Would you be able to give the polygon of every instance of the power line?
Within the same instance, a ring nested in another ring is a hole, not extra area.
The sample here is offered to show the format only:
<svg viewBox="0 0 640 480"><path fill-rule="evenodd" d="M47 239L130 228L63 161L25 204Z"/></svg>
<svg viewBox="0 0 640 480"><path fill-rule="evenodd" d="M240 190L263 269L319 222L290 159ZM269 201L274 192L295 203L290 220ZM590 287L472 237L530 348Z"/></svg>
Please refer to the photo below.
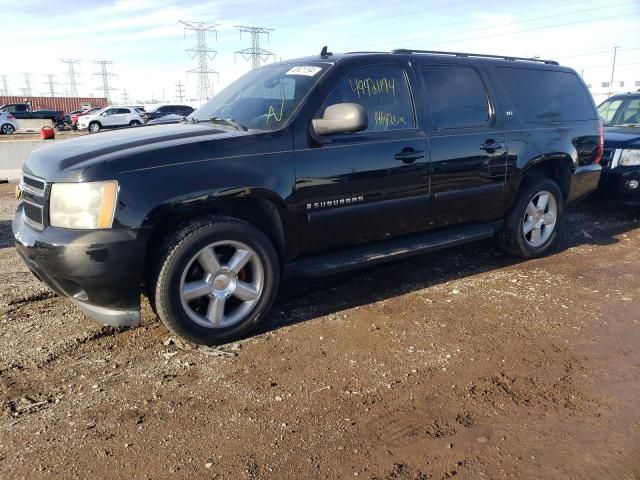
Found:
<svg viewBox="0 0 640 480"><path fill-rule="evenodd" d="M78 74L75 68L77 64L78 66L81 60L73 59L60 59L60 62L67 66L67 72L68 80L67 84L69 88L69 96L74 97L79 97L78 89L78 85L77 78Z"/></svg>
<svg viewBox="0 0 640 480"><path fill-rule="evenodd" d="M8 77L7 75L1 75L0 78L2 81L2 95L7 96L9 95L8 80L7 81Z"/></svg>
<svg viewBox="0 0 640 480"><path fill-rule="evenodd" d="M183 102L184 96L183 91L183 87L184 87L180 80L176 85L175 84L177 90L176 95L177 101L179 102Z"/></svg>
<svg viewBox="0 0 640 480"><path fill-rule="evenodd" d="M58 83L54 81L55 77L55 75L51 74L47 74L43 75L48 79L44 82L44 85L48 87L48 91L47 92L49 97L55 97L56 95L55 86L59 84Z"/></svg>
<svg viewBox="0 0 640 480"><path fill-rule="evenodd" d="M94 75L100 77L102 86L96 88L96 90L102 90L104 96L107 100L111 101L110 92L117 89L109 86L109 78L116 75L108 71L108 67L114 63L111 61L100 60L98 61L94 61L95 64L99 65L100 71L95 73Z"/></svg>
<svg viewBox="0 0 640 480"><path fill-rule="evenodd" d="M239 54L247 61L251 60L252 64L252 69L256 69L260 67L261 61L266 62L270 56L275 58L275 54L260 47L260 35L267 35L267 39L269 40L269 34L275 30L261 27L245 26L234 26L239 30L241 40L242 38L242 33L249 33L251 37L251 47L237 51L235 53L234 57Z"/></svg>
<svg viewBox="0 0 640 480"><path fill-rule="evenodd" d="M184 25L185 35L187 30L196 31L196 46L186 50L194 60L197 56L198 67L188 71L188 73L194 73L198 74L198 86L197 95L200 100L204 100L209 99L212 94L212 87L209 80L209 74L214 74L219 77L218 71L210 70L208 64L209 60L213 60L217 54L215 50L208 48L206 41L206 33L211 32L215 33L217 41L217 32L215 28L220 24L215 24L193 21L179 21Z"/></svg>
<svg viewBox="0 0 640 480"><path fill-rule="evenodd" d="M23 73L24 78L25 82L25 86L21 89L23 90L23 95L27 97L31 97L32 95L31 84L30 79L31 73Z"/></svg>

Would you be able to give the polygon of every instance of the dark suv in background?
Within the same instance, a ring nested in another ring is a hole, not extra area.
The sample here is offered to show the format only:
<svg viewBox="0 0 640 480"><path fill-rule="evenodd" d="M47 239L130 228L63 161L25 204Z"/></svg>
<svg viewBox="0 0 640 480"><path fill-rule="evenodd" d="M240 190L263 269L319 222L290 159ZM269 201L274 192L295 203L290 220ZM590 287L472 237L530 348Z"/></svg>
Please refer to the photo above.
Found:
<svg viewBox="0 0 640 480"><path fill-rule="evenodd" d="M145 117L146 121L154 120L169 115L177 115L183 117L190 115L194 110L192 107L185 105L161 105L145 113Z"/></svg>
<svg viewBox="0 0 640 480"><path fill-rule="evenodd" d="M632 205L640 205L640 90L639 92L616 95L608 99L598 107L598 111L604 123L605 128L604 141L604 151L602 161L603 172L600 187L601 191L610 198Z"/></svg>
<svg viewBox="0 0 640 480"><path fill-rule="evenodd" d="M54 290L103 323L134 326L140 319L140 293L145 293L166 327L194 342L210 345L248 333L268 312L284 274L314 276L360 267L496 236L502 250L527 259L545 254L555 239L564 206L591 193L599 183L602 132L593 100L578 74L554 61L457 53L400 50L384 53L329 54L325 49L317 56L273 64L249 72L191 115L185 123L145 129L130 129L76 139L35 150L24 165L20 204L12 226L18 250L30 269Z"/></svg>

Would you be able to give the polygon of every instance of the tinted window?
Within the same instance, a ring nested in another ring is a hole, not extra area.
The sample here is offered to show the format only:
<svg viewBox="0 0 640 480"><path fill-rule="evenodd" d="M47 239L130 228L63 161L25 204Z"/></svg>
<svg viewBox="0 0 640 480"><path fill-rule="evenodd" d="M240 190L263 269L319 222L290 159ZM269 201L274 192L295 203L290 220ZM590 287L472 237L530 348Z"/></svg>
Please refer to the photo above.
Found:
<svg viewBox="0 0 640 480"><path fill-rule="evenodd" d="M109 109L105 111L104 114L108 115L112 115L116 113L117 113L117 109Z"/></svg>
<svg viewBox="0 0 640 480"><path fill-rule="evenodd" d="M633 99L629 100L625 107L620 113L620 117L617 119L616 124L625 125L636 125L640 124L640 99Z"/></svg>
<svg viewBox="0 0 640 480"><path fill-rule="evenodd" d="M622 100L613 100L611 101L607 101L598 107L598 112L603 121L605 125L609 125L612 121L616 113L622 102Z"/></svg>
<svg viewBox="0 0 640 480"><path fill-rule="evenodd" d="M496 69L496 74L513 102L516 115L526 122L568 121L596 119L590 96L576 75L571 72L502 67Z"/></svg>
<svg viewBox="0 0 640 480"><path fill-rule="evenodd" d="M386 131L413 128L415 125L412 104L406 77L402 68L390 65L382 65L361 68L354 71L342 79L325 101L315 117L321 117L328 106L340 103L358 103L366 109L368 116L368 127L366 131Z"/></svg>
<svg viewBox="0 0 640 480"><path fill-rule="evenodd" d="M165 106L164 107L160 107L157 111L157 112L162 113L169 113L171 111L171 107Z"/></svg>
<svg viewBox="0 0 640 480"><path fill-rule="evenodd" d="M442 128L468 126L486 123L489 118L489 104L484 84L478 72L473 68L464 66L430 65L422 68L427 91L427 99L431 112L433 122L435 127Z"/></svg>
<svg viewBox="0 0 640 480"><path fill-rule="evenodd" d="M116 113L119 114L129 114L131 113L130 109L123 108L119 108Z"/></svg>

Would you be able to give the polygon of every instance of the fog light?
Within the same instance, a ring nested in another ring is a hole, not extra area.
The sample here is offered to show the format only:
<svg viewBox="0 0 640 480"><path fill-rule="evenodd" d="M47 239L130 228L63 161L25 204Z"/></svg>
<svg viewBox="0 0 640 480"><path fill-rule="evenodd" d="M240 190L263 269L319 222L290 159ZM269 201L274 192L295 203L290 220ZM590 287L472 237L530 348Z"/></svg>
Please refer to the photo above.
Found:
<svg viewBox="0 0 640 480"><path fill-rule="evenodd" d="M627 188L632 189L636 189L640 186L640 182L638 180L632 179L634 180L629 180L627 183Z"/></svg>

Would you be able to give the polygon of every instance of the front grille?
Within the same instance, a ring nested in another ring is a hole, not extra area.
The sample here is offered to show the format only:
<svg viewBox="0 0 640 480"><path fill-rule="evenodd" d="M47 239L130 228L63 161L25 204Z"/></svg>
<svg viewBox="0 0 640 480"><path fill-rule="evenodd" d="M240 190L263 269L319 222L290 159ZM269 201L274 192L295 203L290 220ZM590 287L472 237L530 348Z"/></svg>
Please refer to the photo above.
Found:
<svg viewBox="0 0 640 480"><path fill-rule="evenodd" d="M32 224L40 229L44 223L43 212L43 207L24 201L23 204L23 209L25 218Z"/></svg>
<svg viewBox="0 0 640 480"><path fill-rule="evenodd" d="M42 179L23 174L21 186L23 190L22 195L23 213L23 217L26 223L35 229L42 230L45 225L45 210L46 204L45 200L47 183Z"/></svg>
<svg viewBox="0 0 640 480"><path fill-rule="evenodd" d="M600 164L602 168L606 168L610 167L611 163L612 162L615 150L613 149L604 149L603 152L601 159Z"/></svg>
<svg viewBox="0 0 640 480"><path fill-rule="evenodd" d="M42 180L23 174L22 182L25 190L29 191L38 195L44 195L45 185L46 187L46 181Z"/></svg>

